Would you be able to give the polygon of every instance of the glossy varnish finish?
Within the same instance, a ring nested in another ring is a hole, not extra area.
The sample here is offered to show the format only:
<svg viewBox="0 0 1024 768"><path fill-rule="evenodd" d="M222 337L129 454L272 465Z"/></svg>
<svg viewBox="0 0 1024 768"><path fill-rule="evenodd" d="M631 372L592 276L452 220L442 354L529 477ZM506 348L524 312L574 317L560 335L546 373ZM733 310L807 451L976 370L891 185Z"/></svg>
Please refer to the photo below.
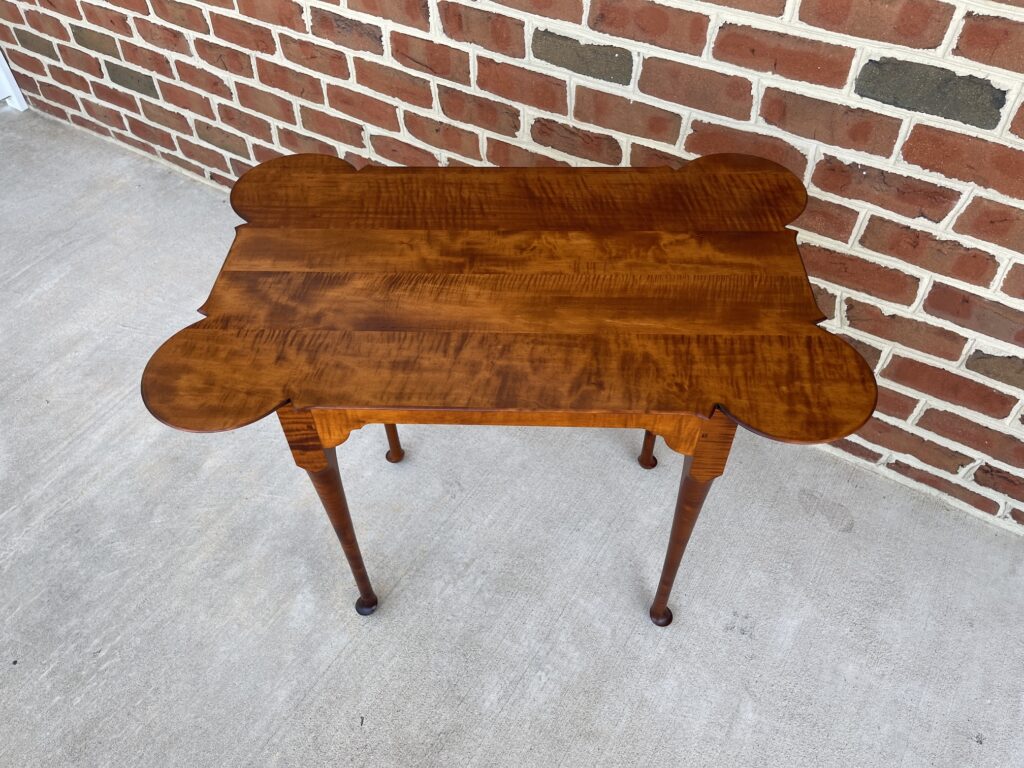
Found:
<svg viewBox="0 0 1024 768"><path fill-rule="evenodd" d="M183 430L210 431L237 428L277 410L298 463L310 472L350 559L355 541L338 477L336 490L324 478L338 473L327 452L364 424L402 422L627 427L648 430L640 463L653 466L653 435L695 459L684 481L672 539L680 557L705 491L694 490L722 472L735 423L776 439L809 443L838 439L859 427L873 410L875 390L870 370L850 346L816 326L823 318L813 299L788 222L800 213L806 196L798 180L768 160L726 154L696 160L683 169L353 169L334 157L296 156L270 161L244 175L232 193L232 206L245 219L202 313L207 317L174 335L153 357L143 378L143 397L156 417ZM390 460L402 459L397 430L387 427ZM656 618L664 623L668 591L659 587ZM666 575L680 563L670 547Z"/></svg>

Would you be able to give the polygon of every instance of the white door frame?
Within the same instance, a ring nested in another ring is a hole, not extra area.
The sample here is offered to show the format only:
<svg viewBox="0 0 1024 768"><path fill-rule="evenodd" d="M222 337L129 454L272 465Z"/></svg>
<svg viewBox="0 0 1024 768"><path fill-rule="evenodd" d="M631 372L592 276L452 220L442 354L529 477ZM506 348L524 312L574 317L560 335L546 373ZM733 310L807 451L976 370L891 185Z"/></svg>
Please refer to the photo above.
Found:
<svg viewBox="0 0 1024 768"><path fill-rule="evenodd" d="M6 101L10 106L19 111L24 111L27 107L25 100L1 51L0 54L0 103Z"/></svg>

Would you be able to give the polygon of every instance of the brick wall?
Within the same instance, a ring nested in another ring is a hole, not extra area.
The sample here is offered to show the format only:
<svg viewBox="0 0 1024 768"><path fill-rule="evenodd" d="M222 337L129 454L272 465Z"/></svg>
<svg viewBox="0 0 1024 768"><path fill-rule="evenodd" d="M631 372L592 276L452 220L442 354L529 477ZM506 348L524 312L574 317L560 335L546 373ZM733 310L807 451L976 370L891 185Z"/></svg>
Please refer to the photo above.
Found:
<svg viewBox="0 0 1024 768"><path fill-rule="evenodd" d="M336 152L352 162L409 165L676 165L704 153L735 151L762 155L789 167L809 186L812 201L800 221L803 254L831 328L845 335L874 366L881 384L878 414L860 433L835 447L885 475L935 490L965 509L1024 531L1024 361L1024 0L709 0L702 2L630 0L213 0L188 3L171 0L0 0L0 42L33 108L163 159L198 176L226 185L256 162L289 152Z"/></svg>

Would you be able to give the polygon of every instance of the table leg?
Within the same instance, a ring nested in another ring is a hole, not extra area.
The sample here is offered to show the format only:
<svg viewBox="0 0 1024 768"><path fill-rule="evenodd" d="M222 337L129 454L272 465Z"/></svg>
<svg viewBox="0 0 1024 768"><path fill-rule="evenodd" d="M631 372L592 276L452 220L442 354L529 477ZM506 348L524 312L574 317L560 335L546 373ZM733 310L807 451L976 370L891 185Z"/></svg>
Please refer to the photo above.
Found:
<svg viewBox="0 0 1024 768"><path fill-rule="evenodd" d="M386 424L384 425L389 445L389 449L385 456L386 460L392 463L399 463L403 458L405 453L401 445L396 425L394 424Z"/></svg>
<svg viewBox="0 0 1024 768"><path fill-rule="evenodd" d="M650 612L651 621L659 626L668 626L674 617L667 604L681 560L703 505L714 479L723 473L735 431L735 424L723 413L717 410L702 428L693 455L687 457L682 473L671 531L661 577Z"/></svg>
<svg viewBox="0 0 1024 768"><path fill-rule="evenodd" d="M368 615L374 612L378 602L366 570L353 526L338 467L335 447L326 448L322 443L314 421L309 411L299 411L285 405L277 411L296 464L306 470L323 505L338 538L351 570L360 594L355 604L356 611L362 615Z"/></svg>
<svg viewBox="0 0 1024 768"><path fill-rule="evenodd" d="M641 452L638 458L638 462L640 466L646 469L651 469L657 466L657 460L653 452L657 436L649 430L645 430L644 435Z"/></svg>

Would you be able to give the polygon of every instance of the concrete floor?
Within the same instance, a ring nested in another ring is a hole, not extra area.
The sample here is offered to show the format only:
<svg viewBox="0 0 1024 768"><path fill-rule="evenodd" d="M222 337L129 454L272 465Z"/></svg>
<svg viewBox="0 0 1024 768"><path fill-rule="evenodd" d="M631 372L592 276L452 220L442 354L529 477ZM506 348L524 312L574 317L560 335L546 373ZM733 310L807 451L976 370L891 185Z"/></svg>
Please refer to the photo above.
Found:
<svg viewBox="0 0 1024 768"><path fill-rule="evenodd" d="M104 765L601 766L1024 766L1024 540L818 450L785 446L741 434L728 472L709 499L677 581L672 627L656 629L645 614L659 572L681 460L661 445L659 468L646 473L634 462L641 434L621 431L421 427L402 430L409 456L400 466L385 463L383 429L364 428L338 451L354 517L382 604L372 618L351 609L356 594L337 543L304 473L294 466L273 420L225 435L190 435L157 424L140 403L138 381L148 357L167 336L195 319L238 224L224 194L145 158L38 115L0 111L0 344L4 393L0 416L0 766Z"/></svg>

